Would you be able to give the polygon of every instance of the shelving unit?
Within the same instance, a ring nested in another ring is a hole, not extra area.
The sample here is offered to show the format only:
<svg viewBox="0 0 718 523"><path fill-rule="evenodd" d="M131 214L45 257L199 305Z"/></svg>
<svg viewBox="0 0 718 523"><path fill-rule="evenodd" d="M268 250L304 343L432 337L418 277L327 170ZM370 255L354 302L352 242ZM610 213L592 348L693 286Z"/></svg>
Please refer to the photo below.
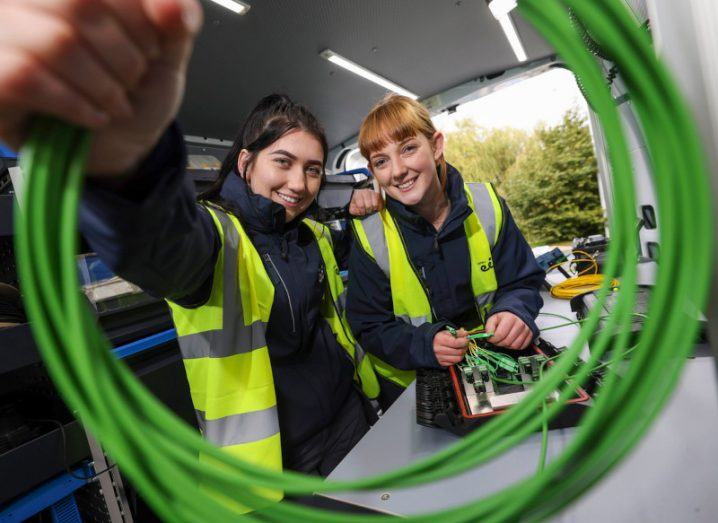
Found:
<svg viewBox="0 0 718 523"><path fill-rule="evenodd" d="M63 451L63 435L59 427L0 455L0 477L9 479L0 483L0 500L10 500L40 485L44 482L66 471L66 466L71 467L81 461L89 458L90 453L86 436L82 427L78 421L74 420L63 425L64 435L64 455Z"/></svg>
<svg viewBox="0 0 718 523"><path fill-rule="evenodd" d="M67 470L82 462L91 462L91 454L86 434L78 421L73 419L54 429L50 424L47 432L0 454L0 477L13 479L0 482L0 519L12 506L12 500L33 499L44 496L49 486L67 474ZM114 348L113 353L119 358L125 360L141 382L157 397L189 423L194 423L194 412L186 387L177 379L184 376L181 357L176 342L176 332L172 329L161 331ZM0 379L19 369L43 366L28 324L10 329L0 330Z"/></svg>
<svg viewBox="0 0 718 523"><path fill-rule="evenodd" d="M0 504L0 522L16 520L18 513L24 518L72 498L71 492L62 499L52 497L71 489L84 489L82 481L78 482L68 471L80 467L91 471L93 453L82 425L68 411L49 379L29 324L0 329L0 403L1 415L8 414L9 425L0 434ZM113 353L125 362L149 391L190 424L197 423L186 383L182 361L167 304L162 300L144 300L118 311L98 314L97 321L114 347ZM19 287L17 279L13 245L14 194L0 194L0 281ZM216 178L218 171L213 169L189 171L198 192L208 187ZM23 399L31 389L30 400ZM49 406L41 405L47 396Z"/></svg>

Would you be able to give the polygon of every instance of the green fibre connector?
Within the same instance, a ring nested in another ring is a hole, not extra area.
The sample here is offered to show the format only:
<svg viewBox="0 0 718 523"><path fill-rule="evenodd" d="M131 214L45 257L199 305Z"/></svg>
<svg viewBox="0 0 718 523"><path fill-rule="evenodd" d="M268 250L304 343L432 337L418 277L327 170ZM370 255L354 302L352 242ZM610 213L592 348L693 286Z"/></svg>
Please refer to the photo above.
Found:
<svg viewBox="0 0 718 523"><path fill-rule="evenodd" d="M505 370L514 374L519 372L519 366L517 362L511 357L501 353L497 353L491 352L490 356L496 363L499 366Z"/></svg>
<svg viewBox="0 0 718 523"><path fill-rule="evenodd" d="M485 333L480 333L470 334L467 338L473 340L480 339L486 339L491 337L495 334L492 332L483 332Z"/></svg>
<svg viewBox="0 0 718 523"><path fill-rule="evenodd" d="M477 333L468 335L468 339L473 340L490 338L495 334L492 332L486 332L484 333ZM451 335L455 337L457 333L457 330L450 326L447 326L446 329Z"/></svg>

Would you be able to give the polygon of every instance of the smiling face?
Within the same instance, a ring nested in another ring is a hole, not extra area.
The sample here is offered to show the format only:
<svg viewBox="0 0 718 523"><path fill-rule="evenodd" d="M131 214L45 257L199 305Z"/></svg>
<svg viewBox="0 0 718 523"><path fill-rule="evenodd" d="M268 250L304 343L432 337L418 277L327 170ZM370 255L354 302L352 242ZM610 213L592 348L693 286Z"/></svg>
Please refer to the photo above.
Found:
<svg viewBox="0 0 718 523"><path fill-rule="evenodd" d="M246 180L253 192L285 207L287 223L303 213L311 204L320 190L324 170L323 165L324 152L321 144L315 136L301 129L297 129L289 132L264 149L253 155L246 150L240 152L237 165L239 173L246 173Z"/></svg>
<svg viewBox="0 0 718 523"><path fill-rule="evenodd" d="M442 191L437 171L437 164L443 155L443 135L437 131L431 140L419 133L399 141L390 141L377 151L370 154L369 165L378 182L388 195L406 206L415 206L427 200L434 201L434 196Z"/></svg>
<svg viewBox="0 0 718 523"><path fill-rule="evenodd" d="M434 126L428 110L418 102L405 96L390 94L375 105L361 124L359 135L359 145L362 155L369 160L369 167L379 183L388 195L407 206L422 206L425 211L442 202L446 178L446 164L443 157L444 137Z"/></svg>

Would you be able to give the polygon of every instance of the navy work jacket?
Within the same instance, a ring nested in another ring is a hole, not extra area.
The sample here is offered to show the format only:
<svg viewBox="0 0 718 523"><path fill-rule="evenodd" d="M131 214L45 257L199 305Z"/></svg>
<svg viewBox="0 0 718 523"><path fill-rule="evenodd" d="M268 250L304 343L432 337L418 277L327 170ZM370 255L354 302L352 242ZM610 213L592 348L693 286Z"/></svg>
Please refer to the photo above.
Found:
<svg viewBox="0 0 718 523"><path fill-rule="evenodd" d="M408 324L394 316L389 280L378 266L363 250L358 240L353 242L349 263L349 280L347 304L347 313L351 328L364 349L376 355L394 367L405 370L440 367L433 352L433 337L448 325L470 327L480 323L474 302L470 272L470 258L464 226L464 221L470 212L460 173L449 164L447 172L447 193L452 204L449 215L438 232L431 224L394 199L387 197L386 207L395 219L405 242L410 260L422 278L437 317L435 322L416 327ZM530 247L517 226L503 198L503 226L492 252L498 287L490 314L507 311L519 316L538 337L535 319L543 303L539 290L546 275L536 262ZM382 379L389 389L391 384Z"/></svg>
<svg viewBox="0 0 718 523"><path fill-rule="evenodd" d="M323 435L353 392L353 365L319 312L325 270L321 255L310 229L299 225L300 218L285 224L285 212L282 206L252 192L244 180L233 171L221 188L221 203L237 215L263 260L266 270L275 287L275 294L266 334L274 377L285 467L292 468L292 464L314 450L306 447L324 439ZM210 214L196 202L194 187L186 171L186 154L182 136L177 127L172 126L120 192L107 190L97 181L90 180L86 187L80 211L80 229L92 248L116 274L138 285L152 295L170 299L186 307L200 307L209 297L220 240Z"/></svg>

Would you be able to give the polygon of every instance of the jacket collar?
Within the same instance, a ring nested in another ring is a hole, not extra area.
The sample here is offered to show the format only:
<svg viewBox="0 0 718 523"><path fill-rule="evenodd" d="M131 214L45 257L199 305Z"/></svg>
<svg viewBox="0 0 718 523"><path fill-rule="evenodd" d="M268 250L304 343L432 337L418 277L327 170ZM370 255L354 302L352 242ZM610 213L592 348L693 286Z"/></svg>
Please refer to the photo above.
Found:
<svg viewBox="0 0 718 523"><path fill-rule="evenodd" d="M243 225L248 231L267 234L276 233L280 234L295 229L305 216L306 212L286 224L286 212L283 206L263 196L253 193L244 179L240 177L235 170L229 174L223 184L219 195L224 205L238 216Z"/></svg>

